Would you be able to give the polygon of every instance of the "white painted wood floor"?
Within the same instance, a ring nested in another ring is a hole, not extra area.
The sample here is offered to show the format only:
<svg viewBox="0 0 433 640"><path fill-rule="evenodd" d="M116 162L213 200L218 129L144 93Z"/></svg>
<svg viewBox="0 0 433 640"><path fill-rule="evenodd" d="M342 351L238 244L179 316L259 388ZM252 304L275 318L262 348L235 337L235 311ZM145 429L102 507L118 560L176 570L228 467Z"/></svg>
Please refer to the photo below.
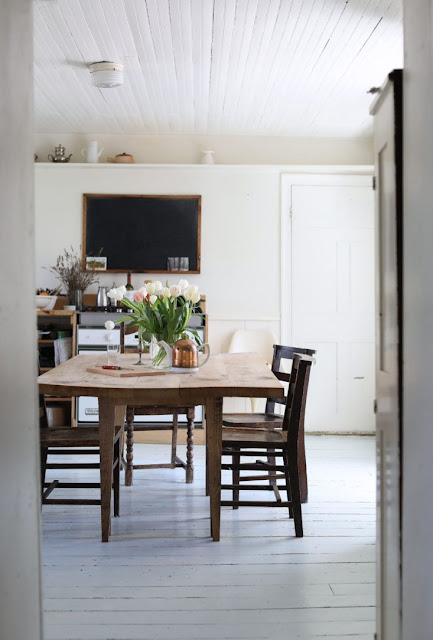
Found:
<svg viewBox="0 0 433 640"><path fill-rule="evenodd" d="M304 509L304 539L295 539L293 525L285 509L241 508L237 511L223 507L220 544L209 539L209 505L204 493L204 447L195 448L195 483L186 486L182 470L156 470L135 472L135 486L121 489L121 517L113 520L111 541L103 545L99 540L99 506L45 506L42 513L45 613L45 640L152 640L281 639L372 640L374 634L375 564L375 468L374 437L309 436L307 440L310 498ZM161 445L135 445L135 459L166 460L168 448ZM68 477L90 478L91 471L67 472ZM58 471L49 471L50 477L60 477Z"/></svg>

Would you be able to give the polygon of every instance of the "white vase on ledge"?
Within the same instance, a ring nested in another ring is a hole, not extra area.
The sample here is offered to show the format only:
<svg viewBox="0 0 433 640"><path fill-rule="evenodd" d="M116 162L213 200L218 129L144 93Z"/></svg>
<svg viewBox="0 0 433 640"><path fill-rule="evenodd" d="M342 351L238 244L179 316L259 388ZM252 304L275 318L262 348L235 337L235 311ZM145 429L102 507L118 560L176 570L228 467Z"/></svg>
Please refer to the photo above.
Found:
<svg viewBox="0 0 433 640"><path fill-rule="evenodd" d="M200 153L202 153L201 163L204 164L213 164L215 163L214 156L213 158L214 151L212 150L204 150Z"/></svg>

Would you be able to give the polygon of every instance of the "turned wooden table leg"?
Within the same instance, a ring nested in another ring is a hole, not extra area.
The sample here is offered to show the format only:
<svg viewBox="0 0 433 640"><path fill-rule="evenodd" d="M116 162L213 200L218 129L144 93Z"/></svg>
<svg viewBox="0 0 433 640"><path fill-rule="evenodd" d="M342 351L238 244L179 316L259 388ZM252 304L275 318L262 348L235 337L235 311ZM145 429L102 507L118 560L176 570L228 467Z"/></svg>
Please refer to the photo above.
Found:
<svg viewBox="0 0 433 640"><path fill-rule="evenodd" d="M128 406L126 410L126 426L127 430L126 439L126 458L125 481L125 486L131 486L133 483L133 452L134 432L134 428L133 424L134 420L134 409Z"/></svg>
<svg viewBox="0 0 433 640"><path fill-rule="evenodd" d="M207 425L206 423L205 436L205 495L208 496L210 495L209 486L209 477L208 456L208 432ZM203 406L203 413L205 414L206 410L206 406Z"/></svg>
<svg viewBox="0 0 433 640"><path fill-rule="evenodd" d="M119 491L120 472L121 462L121 453L123 449L123 439L125 420L125 406L119 406L121 405L115 407L115 422L116 432L119 427L121 429L119 438L114 448L118 462L114 470L114 508L113 512L115 517L119 517L119 509L120 505L119 498L120 498Z"/></svg>
<svg viewBox="0 0 433 640"><path fill-rule="evenodd" d="M208 471L210 502L211 534L214 541L220 541L221 480L221 462L222 440L222 398L207 398L206 403L207 448L208 450Z"/></svg>
<svg viewBox="0 0 433 640"><path fill-rule="evenodd" d="M194 424L195 410L192 408L187 410L187 440L186 461L187 465L186 470L186 483L193 483L194 477L193 451L194 445Z"/></svg>
<svg viewBox="0 0 433 640"><path fill-rule="evenodd" d="M178 412L174 410L173 417L172 439L171 452L171 463L174 464L176 463L177 452L178 430Z"/></svg>
<svg viewBox="0 0 433 640"><path fill-rule="evenodd" d="M99 423L100 445L100 483L101 505L101 536L102 542L108 542L110 530L111 517L111 499L113 476L113 455L114 439L116 416L116 408L114 403L100 398L99 401Z"/></svg>

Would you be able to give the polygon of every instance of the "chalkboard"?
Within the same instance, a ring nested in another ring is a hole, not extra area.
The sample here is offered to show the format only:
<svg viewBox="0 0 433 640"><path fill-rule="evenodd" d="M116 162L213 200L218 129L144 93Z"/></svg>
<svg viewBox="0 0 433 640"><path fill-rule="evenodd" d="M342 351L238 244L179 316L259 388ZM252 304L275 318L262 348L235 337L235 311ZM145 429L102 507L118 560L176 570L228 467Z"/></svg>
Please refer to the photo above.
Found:
<svg viewBox="0 0 433 640"><path fill-rule="evenodd" d="M187 257L189 261L188 273L200 273L201 201L201 196L131 195L119 195L83 194L83 257L100 255L107 258L107 271L116 272L168 272L168 257Z"/></svg>

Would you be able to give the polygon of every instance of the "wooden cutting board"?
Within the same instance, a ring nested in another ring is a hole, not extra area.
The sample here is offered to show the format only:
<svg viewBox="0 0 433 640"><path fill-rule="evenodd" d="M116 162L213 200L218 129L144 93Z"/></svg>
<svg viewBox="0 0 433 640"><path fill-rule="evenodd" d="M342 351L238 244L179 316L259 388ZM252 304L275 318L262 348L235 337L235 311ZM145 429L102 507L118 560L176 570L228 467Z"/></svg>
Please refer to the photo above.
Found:
<svg viewBox="0 0 433 640"><path fill-rule="evenodd" d="M132 377L151 376L166 375L169 371L162 371L145 369L145 370L136 369L132 370L128 367L121 369L116 370L112 369L104 369L100 366L93 367L89 367L85 370L88 372L119 378Z"/></svg>

